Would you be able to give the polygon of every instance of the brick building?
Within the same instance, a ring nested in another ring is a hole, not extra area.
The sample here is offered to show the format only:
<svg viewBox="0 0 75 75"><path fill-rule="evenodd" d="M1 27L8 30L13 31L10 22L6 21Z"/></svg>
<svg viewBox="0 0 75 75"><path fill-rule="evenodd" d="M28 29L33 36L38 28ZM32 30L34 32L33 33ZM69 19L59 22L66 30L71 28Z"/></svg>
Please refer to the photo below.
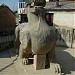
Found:
<svg viewBox="0 0 75 75"><path fill-rule="evenodd" d="M14 38L14 31L16 26L15 19L15 15L10 9L10 8L5 5L1 5L0 8L0 50L4 49L8 47L12 47L12 45Z"/></svg>

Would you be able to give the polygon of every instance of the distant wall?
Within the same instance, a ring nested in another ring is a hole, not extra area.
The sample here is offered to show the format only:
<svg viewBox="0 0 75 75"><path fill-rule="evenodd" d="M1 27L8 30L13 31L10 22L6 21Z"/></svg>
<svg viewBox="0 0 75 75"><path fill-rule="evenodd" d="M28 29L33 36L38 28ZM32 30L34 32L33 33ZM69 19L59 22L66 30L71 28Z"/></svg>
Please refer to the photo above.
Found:
<svg viewBox="0 0 75 75"><path fill-rule="evenodd" d="M55 12L54 15L53 23L55 27L56 25L58 39L57 41L57 45L60 46L70 47L75 48L75 12Z"/></svg>
<svg viewBox="0 0 75 75"><path fill-rule="evenodd" d="M71 27L75 28L75 12L57 12L59 13L54 13L54 18L53 23L59 26L64 26Z"/></svg>
<svg viewBox="0 0 75 75"><path fill-rule="evenodd" d="M57 46L62 46L66 47L75 48L75 29L68 27L62 27L58 26L60 27L56 27L57 37Z"/></svg>

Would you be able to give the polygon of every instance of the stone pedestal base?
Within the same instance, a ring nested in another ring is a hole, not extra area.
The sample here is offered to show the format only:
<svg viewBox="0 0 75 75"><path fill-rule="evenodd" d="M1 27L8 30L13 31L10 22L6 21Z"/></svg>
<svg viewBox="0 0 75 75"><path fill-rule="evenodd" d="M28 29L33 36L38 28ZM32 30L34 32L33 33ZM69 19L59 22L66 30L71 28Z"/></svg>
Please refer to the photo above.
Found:
<svg viewBox="0 0 75 75"><path fill-rule="evenodd" d="M45 67L46 55L34 55L34 63L33 64L36 70L43 69L45 69Z"/></svg>

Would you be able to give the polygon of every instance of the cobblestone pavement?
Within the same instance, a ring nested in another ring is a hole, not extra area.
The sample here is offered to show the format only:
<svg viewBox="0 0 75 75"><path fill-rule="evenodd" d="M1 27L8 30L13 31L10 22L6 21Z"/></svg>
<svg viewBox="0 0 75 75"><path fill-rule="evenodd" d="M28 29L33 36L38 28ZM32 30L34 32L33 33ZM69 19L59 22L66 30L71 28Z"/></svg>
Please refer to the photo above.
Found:
<svg viewBox="0 0 75 75"><path fill-rule="evenodd" d="M16 58L15 54L14 49L8 49L10 50L1 51L0 54L0 75L53 75L55 74L50 74L53 72L49 70L51 69L46 69L35 71L34 67L33 66L33 65L22 66L21 64ZM66 75L75 75L75 49L60 47L56 47L56 55L57 63L61 65L62 71L64 73L66 74L64 75L68 74ZM56 73L55 75L57 75Z"/></svg>

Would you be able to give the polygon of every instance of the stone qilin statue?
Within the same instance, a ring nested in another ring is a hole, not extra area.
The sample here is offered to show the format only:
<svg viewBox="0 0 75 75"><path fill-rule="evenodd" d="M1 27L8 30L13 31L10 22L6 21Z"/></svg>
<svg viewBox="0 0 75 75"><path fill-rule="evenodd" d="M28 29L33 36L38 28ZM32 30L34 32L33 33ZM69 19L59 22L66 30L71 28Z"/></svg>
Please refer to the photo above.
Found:
<svg viewBox="0 0 75 75"><path fill-rule="evenodd" d="M27 3L26 11L28 18L28 23L23 23L17 26L15 31L16 35L16 42L18 46L17 46L19 50L19 55L20 61L21 59L23 63L27 64L29 63L29 59L32 55L33 57L34 63L34 67L37 69L45 68L46 60L48 63L50 59L50 55L54 55L54 50L56 43L56 34L54 30L54 27L48 25L46 22L44 16L45 18L45 15L47 12L44 7L46 3L46 1L44 0L42 0L43 2L42 6L40 3L40 2L37 1L42 1L40 0L36 0L32 2L31 1L28 5ZM18 44L19 42L20 46ZM26 60L23 60L24 59Z"/></svg>

